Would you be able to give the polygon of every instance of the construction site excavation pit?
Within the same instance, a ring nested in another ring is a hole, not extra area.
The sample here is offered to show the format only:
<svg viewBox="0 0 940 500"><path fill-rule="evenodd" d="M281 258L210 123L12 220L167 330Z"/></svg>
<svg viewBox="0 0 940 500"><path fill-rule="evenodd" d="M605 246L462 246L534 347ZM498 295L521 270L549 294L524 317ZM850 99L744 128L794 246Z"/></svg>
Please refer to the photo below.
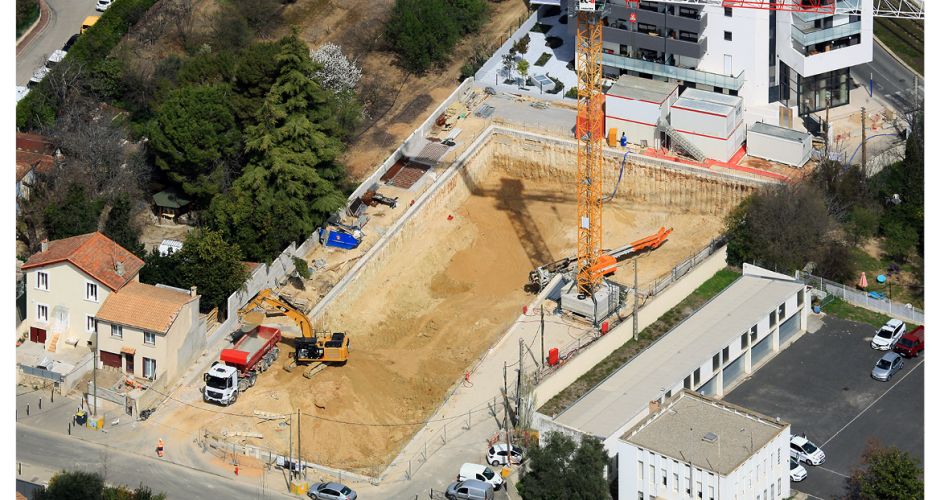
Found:
<svg viewBox="0 0 940 500"><path fill-rule="evenodd" d="M393 227L357 270L311 313L311 320L321 330L346 331L350 339L350 358L344 366L327 368L308 380L301 369L288 373L281 369L287 349L282 349L281 359L226 411L250 416L256 411L278 414L302 413L302 456L305 461L377 477L435 410L472 363L504 334L533 295L523 289L533 268L576 252L575 143L494 128L435 182L397 228ZM665 245L639 259L639 283L646 283L666 273L719 235L725 215L755 188L754 183L700 172L627 163L616 197L605 205L603 218L605 247L612 248L654 233L662 226L675 228ZM289 434L285 421L229 416L214 419L204 409L219 409L199 402L186 409L178 422L188 421L213 433L258 432L263 438L247 438L242 442L287 455ZM605 165L605 193L614 189L622 158L611 154Z"/></svg>

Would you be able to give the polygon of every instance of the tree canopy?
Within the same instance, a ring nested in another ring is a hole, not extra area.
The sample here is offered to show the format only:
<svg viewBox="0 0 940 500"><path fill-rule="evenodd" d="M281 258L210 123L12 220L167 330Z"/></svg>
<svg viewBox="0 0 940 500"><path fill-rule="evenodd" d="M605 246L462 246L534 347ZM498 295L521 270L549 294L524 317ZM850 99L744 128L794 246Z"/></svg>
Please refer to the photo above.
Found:
<svg viewBox="0 0 940 500"><path fill-rule="evenodd" d="M551 432L546 437L546 443L543 447L536 446L528 450L529 459L521 471L518 490L524 500L543 500L562 498L576 500L593 500L610 498L610 492L604 474L607 461L607 455L602 444L595 438L585 437L578 446L571 437L561 433Z"/></svg>
<svg viewBox="0 0 940 500"><path fill-rule="evenodd" d="M399 64L413 73L422 73L433 65L445 62L462 35L477 31L484 21L487 6L485 0L396 0L389 19L386 24L386 34L391 48L399 57Z"/></svg>
<svg viewBox="0 0 940 500"><path fill-rule="evenodd" d="M81 471L63 471L58 473L51 478L47 487L42 488L33 494L33 500L166 500L166 495L162 493L155 493L148 487L141 484L134 491L122 486L106 486L103 478L100 474Z"/></svg>
<svg viewBox="0 0 940 500"><path fill-rule="evenodd" d="M185 240L183 248L179 253L179 274L185 286L197 286L197 292L201 295L200 306L203 311L208 311L216 307L225 310L228 296L240 288L244 283L248 274L243 261L243 253L237 244L231 244L225 241L220 233L208 230L197 230L190 233Z"/></svg>
<svg viewBox="0 0 940 500"><path fill-rule="evenodd" d="M851 477L847 480L848 498L852 500L923 500L924 494L923 471L916 460L907 453L895 447L883 447L876 441L869 441L862 457L861 467L855 470Z"/></svg>
<svg viewBox="0 0 940 500"><path fill-rule="evenodd" d="M44 217L44 225L50 240L56 240L93 232L98 229L98 219L103 207L103 202L90 197L83 186L76 184L71 184L68 188L64 198L60 203L51 204L46 207Z"/></svg>
<svg viewBox="0 0 940 500"><path fill-rule="evenodd" d="M125 195L119 197L112 202L110 211L106 222L104 226L103 233L120 246L137 255L142 256L144 252L144 247L140 242L140 231L138 225L133 219L133 209L131 200Z"/></svg>

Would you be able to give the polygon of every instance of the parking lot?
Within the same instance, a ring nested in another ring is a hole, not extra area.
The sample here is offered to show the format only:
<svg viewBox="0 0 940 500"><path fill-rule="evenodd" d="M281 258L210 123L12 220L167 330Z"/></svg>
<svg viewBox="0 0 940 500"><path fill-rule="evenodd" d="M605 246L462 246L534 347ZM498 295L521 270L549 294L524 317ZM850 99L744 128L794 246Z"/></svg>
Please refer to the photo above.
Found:
<svg viewBox="0 0 940 500"><path fill-rule="evenodd" d="M819 498L828 499L845 494L846 479L858 465L868 439L874 438L887 446L895 446L909 453L924 464L924 353L918 358L906 360L903 368L888 383L876 381L870 377L871 369L885 351L875 351L868 345L876 330L872 326L843 320L829 316L824 319L824 325L814 333L808 333L761 368L749 379L725 396L724 400L790 422L792 434L804 434L825 452L827 459L823 465L814 467L805 464L809 476L803 482L791 484L792 488Z"/></svg>

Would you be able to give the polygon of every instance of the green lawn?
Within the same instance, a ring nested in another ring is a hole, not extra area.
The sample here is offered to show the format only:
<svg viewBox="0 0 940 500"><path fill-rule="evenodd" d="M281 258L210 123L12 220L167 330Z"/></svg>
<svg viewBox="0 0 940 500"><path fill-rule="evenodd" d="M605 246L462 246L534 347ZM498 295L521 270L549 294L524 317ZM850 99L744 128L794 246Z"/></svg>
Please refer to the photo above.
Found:
<svg viewBox="0 0 940 500"><path fill-rule="evenodd" d="M923 75L924 67L923 20L898 20L882 18L876 18L874 25L874 32L876 37L896 54L906 63L916 70L919 74Z"/></svg>
<svg viewBox="0 0 940 500"><path fill-rule="evenodd" d="M716 273L682 301L640 332L637 341L628 341L545 404L538 411L546 415L558 414L639 353L682 321L689 317L710 299L723 290L740 276L740 272L726 267Z"/></svg>
<svg viewBox="0 0 940 500"><path fill-rule="evenodd" d="M857 273L850 282L844 284L856 287L861 272L865 272L868 283L867 290L877 292L890 297L894 301L902 304L910 303L919 308L923 308L923 288L916 283L919 273L914 264L908 262L901 265L901 269L905 275L905 280L912 280L916 281L908 286L899 284L897 276L890 278L891 283L879 284L875 278L880 274L887 274L888 267L892 264L892 260L883 256L881 259L873 257L861 248L854 247L850 250L855 270L856 268Z"/></svg>
<svg viewBox="0 0 940 500"><path fill-rule="evenodd" d="M534 64L536 66L544 66L548 61L551 57L551 53L542 53L541 55Z"/></svg>
<svg viewBox="0 0 940 500"><path fill-rule="evenodd" d="M822 308L823 312L843 319L871 325L877 328L883 325L892 318L886 315L866 309L852 305L838 298L835 298ZM906 323L908 330L912 329L915 325L911 323Z"/></svg>

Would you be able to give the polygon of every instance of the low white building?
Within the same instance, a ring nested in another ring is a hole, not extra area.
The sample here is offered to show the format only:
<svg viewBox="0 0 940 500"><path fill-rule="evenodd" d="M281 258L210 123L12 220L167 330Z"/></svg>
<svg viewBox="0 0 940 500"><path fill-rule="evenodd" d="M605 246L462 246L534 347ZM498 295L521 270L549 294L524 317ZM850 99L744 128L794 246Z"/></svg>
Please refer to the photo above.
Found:
<svg viewBox="0 0 940 500"><path fill-rule="evenodd" d="M745 139L745 128L743 124L743 100L739 97L689 88L682 92L680 98L670 106L670 124L676 131L701 150L708 158L724 161L731 159L742 147Z"/></svg>
<svg viewBox="0 0 940 500"><path fill-rule="evenodd" d="M667 119L670 106L678 99L678 84L645 79L623 75L606 91L605 102L605 123L607 135L613 132L618 140L624 133L630 144L642 145L655 148L659 147L660 139L659 126L660 122Z"/></svg>
<svg viewBox="0 0 940 500"><path fill-rule="evenodd" d="M766 159L797 167L803 167L812 155L812 136L808 133L764 123L759 122L750 126L747 131L747 149L748 155Z"/></svg>
<svg viewBox="0 0 940 500"><path fill-rule="evenodd" d="M611 458L607 477L614 481L620 436L651 414L650 409L686 389L719 398L786 347L806 329L809 306L805 285L789 277L745 264L744 275L686 319L558 415L535 414L535 427L544 435L551 431L563 432L577 439L585 435L596 437L603 443Z"/></svg>
<svg viewBox="0 0 940 500"><path fill-rule="evenodd" d="M617 444L617 463L619 499L748 499L775 500L790 497L789 458L790 424L746 409L683 390L669 399L651 414L621 436Z"/></svg>

